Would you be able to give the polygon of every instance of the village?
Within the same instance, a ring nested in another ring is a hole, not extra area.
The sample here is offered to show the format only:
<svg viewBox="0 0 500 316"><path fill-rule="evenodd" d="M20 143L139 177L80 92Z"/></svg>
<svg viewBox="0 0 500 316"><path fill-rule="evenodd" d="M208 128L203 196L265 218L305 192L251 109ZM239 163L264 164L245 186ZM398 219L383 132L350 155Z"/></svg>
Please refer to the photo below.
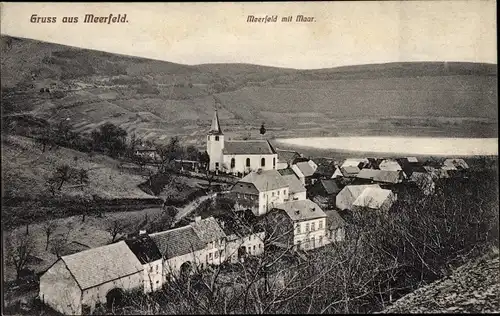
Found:
<svg viewBox="0 0 500 316"><path fill-rule="evenodd" d="M60 256L39 278L39 300L58 312L71 315L92 313L100 306L111 308L118 306L124 293L133 290L149 293L157 292L174 279L187 279L201 271L218 266L241 265L268 252L283 251L301 260L310 252L344 242L350 235L345 233L352 212L376 214L380 216L387 214L402 192L425 196L432 194L438 182L450 178L467 178L469 166L462 158L450 158L439 161L422 161L414 157L388 158L350 158L340 161L330 158L308 158L296 151L275 148L269 140L226 140L218 115L216 110L206 140L206 151L210 159L204 167L202 162L176 160L180 172L187 175L225 179L227 189L214 193L218 200L234 201L230 210L222 210L215 204L215 212L197 212L195 208L178 215L175 222L158 232L139 231L120 238L107 245ZM140 145L135 154L155 161L157 154L155 149Z"/></svg>

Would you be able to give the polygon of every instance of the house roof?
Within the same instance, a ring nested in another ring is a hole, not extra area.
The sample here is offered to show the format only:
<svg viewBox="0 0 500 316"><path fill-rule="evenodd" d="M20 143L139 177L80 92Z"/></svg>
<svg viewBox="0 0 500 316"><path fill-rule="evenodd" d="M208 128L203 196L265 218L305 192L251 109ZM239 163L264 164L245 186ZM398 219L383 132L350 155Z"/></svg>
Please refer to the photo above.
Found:
<svg viewBox="0 0 500 316"><path fill-rule="evenodd" d="M379 169L382 170L393 171L397 171L402 170L402 168L398 162L393 160L383 160L378 166Z"/></svg>
<svg viewBox="0 0 500 316"><path fill-rule="evenodd" d="M356 166L344 166L346 167L341 167L341 173L345 176L353 176L357 175L360 171L360 169Z"/></svg>
<svg viewBox="0 0 500 316"><path fill-rule="evenodd" d="M153 240L147 235L141 235L134 239L125 240L126 243L131 250L141 263L144 264L152 262L158 260L162 258L162 256L158 248Z"/></svg>
<svg viewBox="0 0 500 316"><path fill-rule="evenodd" d="M184 226L182 227L152 234L150 236L166 259L169 259L190 253L194 251L205 249L205 244L200 239L191 226Z"/></svg>
<svg viewBox="0 0 500 316"><path fill-rule="evenodd" d="M318 181L323 188L324 188L328 195L329 194L335 194L341 191L341 187L340 189L336 180L332 179L324 180L326 179L322 179Z"/></svg>
<svg viewBox="0 0 500 316"><path fill-rule="evenodd" d="M346 224L344 220L336 210L329 210L324 212L327 216L327 226L330 230L334 230L340 227L344 227Z"/></svg>
<svg viewBox="0 0 500 316"><path fill-rule="evenodd" d="M119 242L87 250L70 255L61 257L61 258L79 285L82 290L86 289L139 272L143 270L141 263L123 240Z"/></svg>
<svg viewBox="0 0 500 316"><path fill-rule="evenodd" d="M213 119L212 120L211 128L209 132L209 134L214 135L222 135L223 133L221 129L219 121L218 114L217 110L215 110Z"/></svg>
<svg viewBox="0 0 500 316"><path fill-rule="evenodd" d="M295 172L290 168L285 168L287 169L281 169L277 171L283 176L290 175L292 175L296 176Z"/></svg>
<svg viewBox="0 0 500 316"><path fill-rule="evenodd" d="M276 149L276 152L278 156L278 161L283 162L292 163L294 159L300 157L300 155L299 153L295 151L287 150Z"/></svg>
<svg viewBox="0 0 500 316"><path fill-rule="evenodd" d="M223 153L226 154L276 154L276 152L272 145L266 140L239 140L237 141L225 141L224 146Z"/></svg>
<svg viewBox="0 0 500 316"><path fill-rule="evenodd" d="M372 209L377 209L381 207L384 202L388 199L392 192L390 190L378 188L366 188L356 199L353 204L353 206L364 207Z"/></svg>
<svg viewBox="0 0 500 316"><path fill-rule="evenodd" d="M311 165L309 162L299 162L295 164L306 178L313 175L315 171L315 170Z"/></svg>
<svg viewBox="0 0 500 316"><path fill-rule="evenodd" d="M306 188L302 185L301 181L297 178L295 174L290 174L282 176L285 181L288 185L290 194L302 192L306 192Z"/></svg>
<svg viewBox="0 0 500 316"><path fill-rule="evenodd" d="M369 162L368 159L364 158L348 158L342 163L341 167L353 166L358 167L358 166L361 162L364 164Z"/></svg>
<svg viewBox="0 0 500 316"><path fill-rule="evenodd" d="M409 161L407 162L413 163L417 163L419 162L417 158L415 157L407 157L405 158Z"/></svg>
<svg viewBox="0 0 500 316"><path fill-rule="evenodd" d="M357 175L356 177L360 179L367 179L379 182L388 183L400 183L401 171L378 170L372 169L362 169Z"/></svg>
<svg viewBox="0 0 500 316"><path fill-rule="evenodd" d="M366 185L348 185L342 190L348 190L354 198L355 199L367 188L379 188L381 187L377 184L370 184Z"/></svg>
<svg viewBox="0 0 500 316"><path fill-rule="evenodd" d="M454 158L449 158L451 159L446 159L443 163L444 166L449 167L454 167L458 169L468 169L469 167L467 163L466 163L464 159Z"/></svg>
<svg viewBox="0 0 500 316"><path fill-rule="evenodd" d="M265 170L267 171L256 172L252 172L244 177L238 182L252 183L256 187L259 192L263 192L287 187L288 185L279 172L275 170Z"/></svg>
<svg viewBox="0 0 500 316"><path fill-rule="evenodd" d="M210 217L191 223L190 225L194 230L197 235L202 242L207 243L227 237L223 230L215 219L214 217Z"/></svg>
<svg viewBox="0 0 500 316"><path fill-rule="evenodd" d="M326 215L322 209L314 202L308 199L306 200L296 200L287 202L274 206L274 209L282 210L286 212L290 219L294 221L308 220L318 218L326 217Z"/></svg>

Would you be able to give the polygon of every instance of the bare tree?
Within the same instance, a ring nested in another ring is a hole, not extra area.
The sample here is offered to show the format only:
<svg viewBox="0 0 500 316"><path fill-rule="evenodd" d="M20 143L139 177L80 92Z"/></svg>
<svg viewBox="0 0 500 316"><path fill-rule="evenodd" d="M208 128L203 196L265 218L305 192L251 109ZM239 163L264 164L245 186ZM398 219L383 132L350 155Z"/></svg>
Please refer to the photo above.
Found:
<svg viewBox="0 0 500 316"><path fill-rule="evenodd" d="M46 220L42 225L46 238L46 245L45 250L48 250L50 237L53 233L57 227L57 223L55 221L51 220Z"/></svg>
<svg viewBox="0 0 500 316"><path fill-rule="evenodd" d="M35 248L34 239L30 236L25 234L21 234L16 237L12 234L6 238L6 257L9 263L13 265L16 271L16 276L19 280L22 271L26 266L28 262L29 258L32 254Z"/></svg>
<svg viewBox="0 0 500 316"><path fill-rule="evenodd" d="M106 231L110 234L112 239L111 242L115 242L116 238L118 235L123 233L127 229L129 225L126 224L117 219L115 219L110 221L106 229Z"/></svg>

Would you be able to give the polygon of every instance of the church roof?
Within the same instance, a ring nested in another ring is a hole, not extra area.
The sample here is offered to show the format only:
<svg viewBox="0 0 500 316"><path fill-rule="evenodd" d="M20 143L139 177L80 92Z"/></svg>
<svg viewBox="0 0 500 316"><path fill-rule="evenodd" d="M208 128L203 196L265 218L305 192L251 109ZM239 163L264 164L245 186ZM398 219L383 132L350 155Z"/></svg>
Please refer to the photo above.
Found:
<svg viewBox="0 0 500 316"><path fill-rule="evenodd" d="M222 135L223 133L221 129L219 121L217 109L214 113L214 116L212 121L211 128L209 132L209 134L216 135Z"/></svg>
<svg viewBox="0 0 500 316"><path fill-rule="evenodd" d="M224 148L223 153L226 154L276 154L276 152L272 145L266 140L245 140L241 141L226 141L224 144Z"/></svg>

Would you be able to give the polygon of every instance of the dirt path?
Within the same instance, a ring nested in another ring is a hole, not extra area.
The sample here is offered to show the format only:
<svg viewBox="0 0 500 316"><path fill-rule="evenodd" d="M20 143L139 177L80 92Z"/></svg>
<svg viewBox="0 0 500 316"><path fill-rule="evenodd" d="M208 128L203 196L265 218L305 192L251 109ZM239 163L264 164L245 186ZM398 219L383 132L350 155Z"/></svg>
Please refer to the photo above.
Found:
<svg viewBox="0 0 500 316"><path fill-rule="evenodd" d="M217 195L217 193L214 193L214 194L202 196L192 201L188 204L179 210L179 212L176 216L175 219L175 223L176 223L184 217L193 211L203 202L211 198L215 198Z"/></svg>

